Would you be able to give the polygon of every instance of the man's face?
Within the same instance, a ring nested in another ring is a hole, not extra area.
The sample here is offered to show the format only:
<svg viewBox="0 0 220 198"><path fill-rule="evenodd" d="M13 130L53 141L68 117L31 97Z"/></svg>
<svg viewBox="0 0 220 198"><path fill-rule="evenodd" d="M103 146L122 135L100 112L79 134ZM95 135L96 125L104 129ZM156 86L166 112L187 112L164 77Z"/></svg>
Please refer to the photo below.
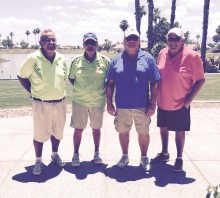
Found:
<svg viewBox="0 0 220 198"><path fill-rule="evenodd" d="M54 33L52 32L48 32L46 33L41 36L40 44L43 49L47 52L55 51L56 49L57 44L56 43L56 38Z"/></svg>
<svg viewBox="0 0 220 198"><path fill-rule="evenodd" d="M134 35L131 35L125 38L125 49L129 55L136 55L139 49L140 44L140 40L138 36Z"/></svg>
<svg viewBox="0 0 220 198"><path fill-rule="evenodd" d="M171 55L175 55L179 52L183 45L183 41L182 37L180 37L173 33L170 33L168 36L168 40L167 45L168 43L169 52Z"/></svg>
<svg viewBox="0 0 220 198"><path fill-rule="evenodd" d="M93 52L97 52L96 51L98 44L97 42L91 39L87 39L89 40L86 40L83 44L84 47L86 52L91 52L89 53Z"/></svg>

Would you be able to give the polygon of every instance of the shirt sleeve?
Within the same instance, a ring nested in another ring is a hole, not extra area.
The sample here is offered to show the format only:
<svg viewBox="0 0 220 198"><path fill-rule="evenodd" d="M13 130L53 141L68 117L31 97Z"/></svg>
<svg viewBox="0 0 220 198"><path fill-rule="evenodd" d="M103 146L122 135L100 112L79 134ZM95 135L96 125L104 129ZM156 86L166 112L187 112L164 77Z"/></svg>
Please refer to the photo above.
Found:
<svg viewBox="0 0 220 198"><path fill-rule="evenodd" d="M203 63L201 59L197 53L193 58L192 63L193 61L192 66L193 64L192 73L192 77L194 81L204 79L204 72Z"/></svg>
<svg viewBox="0 0 220 198"><path fill-rule="evenodd" d="M30 55L25 59L25 60L21 66L18 72L18 76L22 77L23 78L29 78L33 70L34 60Z"/></svg>
<svg viewBox="0 0 220 198"><path fill-rule="evenodd" d="M68 78L73 79L75 79L75 59L73 60L72 61L70 66L70 70Z"/></svg>
<svg viewBox="0 0 220 198"><path fill-rule="evenodd" d="M150 66L150 82L154 82L161 79L158 68L154 59L152 58L150 58L148 62L148 63Z"/></svg>
<svg viewBox="0 0 220 198"><path fill-rule="evenodd" d="M112 60L109 65L109 67L107 73L107 79L114 80L115 80L115 75L114 68L115 62Z"/></svg>

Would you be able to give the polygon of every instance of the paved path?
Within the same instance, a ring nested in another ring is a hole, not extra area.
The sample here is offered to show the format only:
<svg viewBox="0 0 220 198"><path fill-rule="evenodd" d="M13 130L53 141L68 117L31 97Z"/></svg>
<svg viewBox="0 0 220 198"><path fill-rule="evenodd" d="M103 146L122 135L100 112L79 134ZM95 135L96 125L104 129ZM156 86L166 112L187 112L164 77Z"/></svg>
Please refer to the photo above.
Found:
<svg viewBox="0 0 220 198"><path fill-rule="evenodd" d="M72 137L73 129L69 127L70 114L68 114L64 138L60 146L60 154L67 163L67 165L63 170L54 166L50 162L51 149L49 140L44 146L43 161L45 165L43 174L37 177L32 175L32 171L34 160L34 150L32 144L32 116L13 118L0 118L0 198L20 197L18 198L28 197L33 198L46 197L103 198L137 197L139 198L146 197L191 198L202 198L206 196L206 190L209 184L216 185L220 183L220 108L216 109L192 108L192 121L191 132L187 133L184 154L184 171L180 173L175 173L171 170L175 159L176 152L173 132L170 136L169 148L171 159L167 164L156 164L152 166L152 171L147 175L139 166L140 154L137 142L137 134L133 128L131 132L131 138L129 151L130 161L129 166L120 171L115 165L121 156L121 152L118 139L118 136L113 127L113 118L106 113L104 120L104 127L102 131L102 137L100 149L105 165L95 166L91 161L94 151L91 133L89 126L84 132L80 151L82 155L82 162L81 167L73 169L70 164L72 156ZM150 136L151 140L148 154L150 158L154 157L160 150L161 146L158 128L156 126L156 119L155 115L152 119Z"/></svg>

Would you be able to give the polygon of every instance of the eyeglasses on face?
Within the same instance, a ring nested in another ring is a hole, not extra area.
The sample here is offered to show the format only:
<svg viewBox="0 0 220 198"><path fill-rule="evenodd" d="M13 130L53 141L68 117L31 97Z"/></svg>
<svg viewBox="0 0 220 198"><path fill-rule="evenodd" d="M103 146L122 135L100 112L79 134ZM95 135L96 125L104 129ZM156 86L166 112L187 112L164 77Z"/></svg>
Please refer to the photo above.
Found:
<svg viewBox="0 0 220 198"><path fill-rule="evenodd" d="M134 35L132 36L128 36L126 39L126 41L136 41L140 38L139 37Z"/></svg>
<svg viewBox="0 0 220 198"><path fill-rule="evenodd" d="M176 37L174 38L168 37L168 42L179 42L181 38L182 37Z"/></svg>
<svg viewBox="0 0 220 198"><path fill-rule="evenodd" d="M54 38L42 38L41 41L45 43L50 43L52 40L52 42L56 42L56 39Z"/></svg>
<svg viewBox="0 0 220 198"><path fill-rule="evenodd" d="M88 40L84 42L85 47L86 46L91 45L96 45L98 43L96 41L92 40Z"/></svg>

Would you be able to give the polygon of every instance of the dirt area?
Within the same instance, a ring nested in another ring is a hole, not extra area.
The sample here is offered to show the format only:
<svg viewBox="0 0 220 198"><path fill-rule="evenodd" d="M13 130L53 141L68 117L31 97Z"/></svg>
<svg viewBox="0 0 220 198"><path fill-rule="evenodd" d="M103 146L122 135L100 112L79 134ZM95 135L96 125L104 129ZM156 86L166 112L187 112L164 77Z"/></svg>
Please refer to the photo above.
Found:
<svg viewBox="0 0 220 198"><path fill-rule="evenodd" d="M32 109L29 107L21 107L23 108L7 109L0 109L0 118L5 118L16 117L31 116L32 114ZM191 106L193 108L220 108L220 101L218 102L193 102ZM71 106L68 105L67 108L67 113L71 113Z"/></svg>

